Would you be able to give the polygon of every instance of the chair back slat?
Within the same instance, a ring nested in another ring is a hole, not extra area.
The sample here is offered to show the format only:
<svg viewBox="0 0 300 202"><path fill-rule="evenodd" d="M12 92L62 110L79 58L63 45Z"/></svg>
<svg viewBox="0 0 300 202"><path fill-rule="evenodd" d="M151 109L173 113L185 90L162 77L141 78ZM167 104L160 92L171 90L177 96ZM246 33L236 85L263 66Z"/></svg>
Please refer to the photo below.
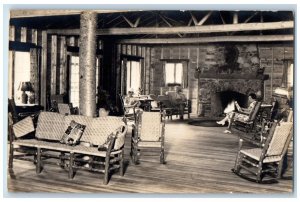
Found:
<svg viewBox="0 0 300 202"><path fill-rule="evenodd" d="M139 115L139 131L140 129L139 135L141 140L144 141L159 141L159 140L161 136L161 113L159 112L140 112L142 113L140 117Z"/></svg>
<svg viewBox="0 0 300 202"><path fill-rule="evenodd" d="M266 156L279 156L284 154L287 143L288 145L291 138L292 132L291 132L293 125L293 123L291 122L283 122L276 126L276 127L272 138L269 144L268 150L267 151Z"/></svg>

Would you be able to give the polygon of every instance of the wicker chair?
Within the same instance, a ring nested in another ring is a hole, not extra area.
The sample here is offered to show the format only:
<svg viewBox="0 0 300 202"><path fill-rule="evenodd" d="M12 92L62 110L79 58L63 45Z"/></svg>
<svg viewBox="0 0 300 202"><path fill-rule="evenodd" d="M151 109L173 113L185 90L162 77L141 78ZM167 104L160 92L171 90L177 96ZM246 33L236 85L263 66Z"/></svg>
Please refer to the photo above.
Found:
<svg viewBox="0 0 300 202"><path fill-rule="evenodd" d="M273 179L264 181L265 182L269 182L274 181L273 177L279 178L281 177L283 160L292 137L293 131L292 133L293 122L283 122L279 124L276 122L274 122L269 132L269 134L265 144L261 147L246 149L242 149L243 140L240 138L238 152L234 168L231 170L236 174L248 180L261 183L263 179L268 173ZM254 174L255 178L248 175L244 172L243 174L241 171L242 169L247 170L250 174Z"/></svg>
<svg viewBox="0 0 300 202"><path fill-rule="evenodd" d="M160 163L165 163L164 138L165 140L165 112L162 113L158 112L145 112L141 111L137 113L137 123L135 132L133 133L131 151L132 160L135 165L138 161L138 156L144 155L144 151L143 153L142 150L146 151L155 152L155 150L160 152Z"/></svg>

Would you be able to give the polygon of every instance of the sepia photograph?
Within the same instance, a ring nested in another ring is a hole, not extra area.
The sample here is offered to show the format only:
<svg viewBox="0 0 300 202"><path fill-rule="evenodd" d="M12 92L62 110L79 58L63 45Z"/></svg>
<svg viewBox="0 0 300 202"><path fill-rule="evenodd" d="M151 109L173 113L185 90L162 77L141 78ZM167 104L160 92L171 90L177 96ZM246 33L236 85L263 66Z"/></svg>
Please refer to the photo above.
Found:
<svg viewBox="0 0 300 202"><path fill-rule="evenodd" d="M208 194L221 194L227 198L235 194L245 194L249 197L278 194L283 196L292 197L296 189L294 143L295 30L296 6L268 9L259 7L252 9L237 9L228 7L202 10L201 6L169 8L141 9L127 5L124 9L102 9L100 4L85 10L70 5L55 9L38 9L28 6L24 9L12 8L8 10L7 34L7 59L7 75L4 81L4 115L5 119L3 140L6 159L4 163L6 190L8 194L24 193L97 194L175 194L196 194L203 197Z"/></svg>

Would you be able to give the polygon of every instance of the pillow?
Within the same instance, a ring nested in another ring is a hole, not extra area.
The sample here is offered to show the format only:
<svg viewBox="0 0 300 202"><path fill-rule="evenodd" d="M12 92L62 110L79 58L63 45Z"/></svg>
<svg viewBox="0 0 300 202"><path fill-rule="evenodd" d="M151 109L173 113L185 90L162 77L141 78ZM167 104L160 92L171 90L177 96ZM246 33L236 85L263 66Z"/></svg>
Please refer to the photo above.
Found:
<svg viewBox="0 0 300 202"><path fill-rule="evenodd" d="M70 145L74 146L78 144L80 142L80 138L81 138L86 126L78 123L73 120L72 120L69 125L60 141L61 143Z"/></svg>
<svg viewBox="0 0 300 202"><path fill-rule="evenodd" d="M32 119L30 116L27 117L21 120L15 124L13 125L13 129L14 135L18 138L23 137L28 134L34 131L35 130Z"/></svg>
<svg viewBox="0 0 300 202"><path fill-rule="evenodd" d="M113 143L112 148L114 148L115 138L116 140L116 135L113 133L111 133L107 138L104 144L98 146L98 151L107 151L109 145L111 141L113 141L112 143L112 145Z"/></svg>

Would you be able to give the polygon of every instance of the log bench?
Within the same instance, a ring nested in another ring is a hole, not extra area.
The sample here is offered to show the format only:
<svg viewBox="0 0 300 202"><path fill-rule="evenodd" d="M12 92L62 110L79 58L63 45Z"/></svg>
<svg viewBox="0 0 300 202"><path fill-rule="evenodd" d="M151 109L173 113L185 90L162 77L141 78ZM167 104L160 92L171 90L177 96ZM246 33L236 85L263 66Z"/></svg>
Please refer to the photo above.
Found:
<svg viewBox="0 0 300 202"><path fill-rule="evenodd" d="M10 128L10 139L9 170L12 174L13 164L13 160L16 159L34 162L37 174L41 173L42 169L45 164L55 164L60 166L65 169L68 169L68 178L73 179L75 173L78 169L82 169L104 173L104 184L108 184L110 172L119 168L120 176L124 176L124 150L125 136L127 131L127 127L122 118L110 116L93 118L80 115L64 115L52 112L41 112L38 118L37 127L32 129L33 125L28 116L23 122L19 122ZM72 120L86 126L79 144L74 146L60 143L62 137L69 124ZM107 149L99 151L97 146L107 144ZM33 133L25 134L32 131ZM17 150L18 154L15 153Z"/></svg>

